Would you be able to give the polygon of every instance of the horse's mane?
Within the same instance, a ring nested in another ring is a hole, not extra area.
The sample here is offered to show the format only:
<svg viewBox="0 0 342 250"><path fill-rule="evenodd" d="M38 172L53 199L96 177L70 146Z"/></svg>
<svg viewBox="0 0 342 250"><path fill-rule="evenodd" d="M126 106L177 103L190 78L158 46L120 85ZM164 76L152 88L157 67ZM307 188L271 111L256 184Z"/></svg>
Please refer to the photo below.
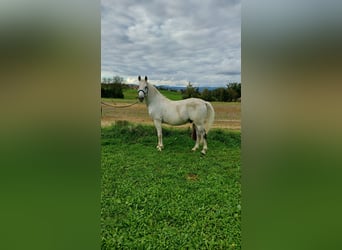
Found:
<svg viewBox="0 0 342 250"><path fill-rule="evenodd" d="M159 92L159 90L152 84L148 82L147 83L148 87L148 91L151 93L152 91L152 94L157 95L165 99L169 100L169 99Z"/></svg>

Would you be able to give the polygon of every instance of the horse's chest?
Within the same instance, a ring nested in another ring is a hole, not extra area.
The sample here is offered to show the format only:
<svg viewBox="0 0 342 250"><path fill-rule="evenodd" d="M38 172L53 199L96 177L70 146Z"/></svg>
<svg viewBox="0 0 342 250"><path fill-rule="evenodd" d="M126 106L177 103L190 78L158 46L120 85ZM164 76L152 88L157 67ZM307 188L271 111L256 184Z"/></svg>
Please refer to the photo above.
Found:
<svg viewBox="0 0 342 250"><path fill-rule="evenodd" d="M154 107L149 107L148 110L149 115L154 119L161 119L161 112L159 108L157 107L158 108Z"/></svg>

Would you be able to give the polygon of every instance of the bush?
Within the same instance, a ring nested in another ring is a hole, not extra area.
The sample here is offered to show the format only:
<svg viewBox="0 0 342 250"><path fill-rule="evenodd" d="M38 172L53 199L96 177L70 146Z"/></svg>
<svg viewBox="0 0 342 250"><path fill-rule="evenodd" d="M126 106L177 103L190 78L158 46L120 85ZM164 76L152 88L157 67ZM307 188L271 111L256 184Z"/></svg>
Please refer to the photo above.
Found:
<svg viewBox="0 0 342 250"><path fill-rule="evenodd" d="M104 77L101 84L101 97L108 98L124 98L123 91L122 92L123 86L123 78L118 76L116 76L112 78L114 79L106 78Z"/></svg>

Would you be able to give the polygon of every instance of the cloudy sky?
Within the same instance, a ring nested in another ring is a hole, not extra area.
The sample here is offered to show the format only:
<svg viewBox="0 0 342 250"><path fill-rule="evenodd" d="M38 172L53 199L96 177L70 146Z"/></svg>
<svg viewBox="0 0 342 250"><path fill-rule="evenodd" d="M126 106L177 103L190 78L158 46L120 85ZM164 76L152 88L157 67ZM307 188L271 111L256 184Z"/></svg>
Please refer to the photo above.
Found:
<svg viewBox="0 0 342 250"><path fill-rule="evenodd" d="M117 1L109 0L101 0L101 77L110 77L118 75L124 78L127 83L137 83L137 75L147 76L153 84L160 85L164 84L182 86L186 86L189 81L196 86L222 86L229 82L241 82L241 0L194 0L190 1L176 0L164 1L160 0L150 1L128 0Z"/></svg>

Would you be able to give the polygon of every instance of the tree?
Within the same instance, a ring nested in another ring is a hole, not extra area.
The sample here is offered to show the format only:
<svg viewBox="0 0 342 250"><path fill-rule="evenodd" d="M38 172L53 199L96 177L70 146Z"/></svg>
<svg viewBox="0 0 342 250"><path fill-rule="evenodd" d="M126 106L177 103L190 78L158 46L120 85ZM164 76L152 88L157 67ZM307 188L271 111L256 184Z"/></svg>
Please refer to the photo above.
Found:
<svg viewBox="0 0 342 250"><path fill-rule="evenodd" d="M104 77L102 79L102 83L107 84L111 83L110 82L110 78Z"/></svg>
<svg viewBox="0 0 342 250"><path fill-rule="evenodd" d="M103 83L101 83L101 97L114 98L124 98L123 92L122 89L123 81L124 81L122 77L116 76L112 78L109 78L103 77ZM112 82L114 83L109 83Z"/></svg>
<svg viewBox="0 0 342 250"><path fill-rule="evenodd" d="M124 79L121 77L119 76L115 76L112 78L112 82L115 84L123 84L124 83Z"/></svg>
<svg viewBox="0 0 342 250"><path fill-rule="evenodd" d="M213 100L216 101L226 102L229 101L229 96L228 92L226 88L220 87L222 88L217 88L212 91Z"/></svg>
<svg viewBox="0 0 342 250"><path fill-rule="evenodd" d="M236 83L231 83L227 84L227 89L229 96L230 101L237 101L240 97L241 99L241 83L238 83L234 82Z"/></svg>
<svg viewBox="0 0 342 250"><path fill-rule="evenodd" d="M201 94L202 99L206 100L207 101L213 101L212 92L213 91L211 91L206 88L205 88Z"/></svg>
<svg viewBox="0 0 342 250"><path fill-rule="evenodd" d="M194 86L189 82L185 90L183 91L182 92L182 97L183 99L192 98L190 97L198 98L200 97L199 88L192 87Z"/></svg>
<svg viewBox="0 0 342 250"><path fill-rule="evenodd" d="M122 91L122 87L124 80L122 77L118 76L114 76L113 79L114 96L117 98L124 98L123 92Z"/></svg>

